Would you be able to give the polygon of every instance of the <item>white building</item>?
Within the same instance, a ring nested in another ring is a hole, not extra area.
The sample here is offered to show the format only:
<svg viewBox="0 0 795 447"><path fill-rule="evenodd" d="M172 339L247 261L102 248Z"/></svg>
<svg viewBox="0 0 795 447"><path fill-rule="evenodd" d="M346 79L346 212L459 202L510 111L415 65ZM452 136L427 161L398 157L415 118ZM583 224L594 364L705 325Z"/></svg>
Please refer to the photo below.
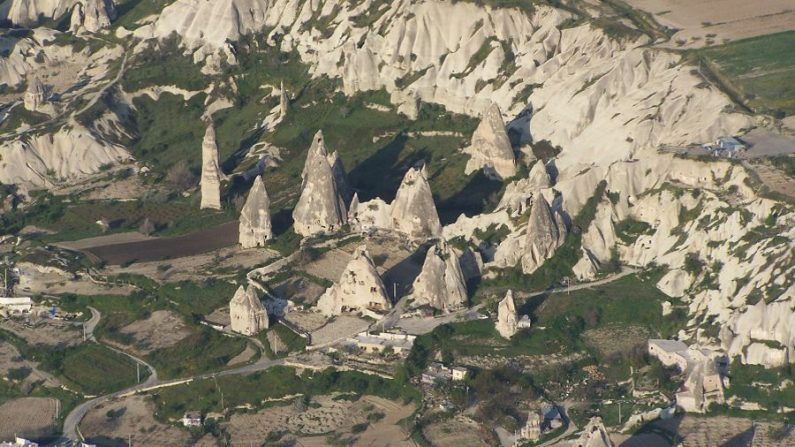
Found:
<svg viewBox="0 0 795 447"><path fill-rule="evenodd" d="M370 353L379 353L391 348L394 353L399 354L407 354L411 349L414 343L416 336L413 335L389 333L371 334L363 332L348 340L353 344L364 351Z"/></svg>
<svg viewBox="0 0 795 447"><path fill-rule="evenodd" d="M181 420L183 426L188 427L198 427L202 425L202 418L200 412L186 412Z"/></svg>
<svg viewBox="0 0 795 447"><path fill-rule="evenodd" d="M33 303L31 297L0 297L0 309L10 315L28 313L31 311Z"/></svg>
<svg viewBox="0 0 795 447"><path fill-rule="evenodd" d="M0 447L38 447L39 444L19 437L15 437L15 442L0 442Z"/></svg>

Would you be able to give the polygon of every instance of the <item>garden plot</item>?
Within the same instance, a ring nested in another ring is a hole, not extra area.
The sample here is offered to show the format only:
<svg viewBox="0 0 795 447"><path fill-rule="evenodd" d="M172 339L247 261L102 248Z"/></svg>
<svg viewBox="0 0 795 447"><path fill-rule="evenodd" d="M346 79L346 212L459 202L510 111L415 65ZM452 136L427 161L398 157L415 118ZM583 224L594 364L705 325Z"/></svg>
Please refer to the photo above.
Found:
<svg viewBox="0 0 795 447"><path fill-rule="evenodd" d="M425 438L429 440L431 444L437 447L485 447L489 445L486 441L479 436L480 426L473 420L463 416L457 416L453 418L432 424L424 428L423 433Z"/></svg>
<svg viewBox="0 0 795 447"><path fill-rule="evenodd" d="M52 347L62 347L75 346L83 342L82 324L76 323L72 323L53 319L45 318L38 320L31 324L24 323L20 320L16 320L10 319L0 322L0 328L8 331L23 339L27 343L31 345L44 345Z"/></svg>
<svg viewBox="0 0 795 447"><path fill-rule="evenodd" d="M27 397L7 401L0 406L0 441L13 441L16 435L31 439L38 439L53 434L55 429L54 423L59 411L59 400L48 398Z"/></svg>

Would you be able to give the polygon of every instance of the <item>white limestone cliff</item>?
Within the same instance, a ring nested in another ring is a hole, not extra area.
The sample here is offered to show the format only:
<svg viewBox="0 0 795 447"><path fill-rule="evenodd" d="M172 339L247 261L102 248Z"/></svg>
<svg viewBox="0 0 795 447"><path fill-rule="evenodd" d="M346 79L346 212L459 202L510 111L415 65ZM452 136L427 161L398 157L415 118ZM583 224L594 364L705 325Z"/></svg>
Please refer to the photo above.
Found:
<svg viewBox="0 0 795 447"><path fill-rule="evenodd" d="M338 315L347 312L355 312L378 318L380 312L384 312L392 307L382 280L376 269L375 265L367 250L366 246L360 246L355 251L351 259L345 268L338 282L326 290L324 294L318 300L317 309L326 316Z"/></svg>
<svg viewBox="0 0 795 447"><path fill-rule="evenodd" d="M592 417L586 425L578 437L571 445L573 447L615 447L600 417Z"/></svg>
<svg viewBox="0 0 795 447"><path fill-rule="evenodd" d="M34 75L29 77L24 97L23 104L26 110L38 112L44 109L49 98L48 87L44 85L38 77Z"/></svg>
<svg viewBox="0 0 795 447"><path fill-rule="evenodd" d="M73 7L77 0L9 0L6 18L16 25L30 27L34 26L39 22L41 18L57 18L67 14L69 10Z"/></svg>
<svg viewBox="0 0 795 447"><path fill-rule="evenodd" d="M515 335L517 331L518 317L512 291L510 289L498 305L497 314L497 320L495 326L495 328L502 337L509 339Z"/></svg>
<svg viewBox="0 0 795 447"><path fill-rule="evenodd" d="M467 305L467 291L463 273L457 256L450 245L440 242L429 248L420 274L414 281L410 297L412 301L412 306L417 307L426 305L445 312L453 311Z"/></svg>
<svg viewBox="0 0 795 447"><path fill-rule="evenodd" d="M264 247L266 241L273 237L270 210L270 200L261 176L257 176L254 181L240 215L239 224L239 243L244 248Z"/></svg>
<svg viewBox="0 0 795 447"><path fill-rule="evenodd" d="M110 0L80 0L73 8L70 24L70 31L79 33L84 31L90 33L95 33L103 29L110 27L112 20L116 18L116 12L114 3Z"/></svg>
<svg viewBox="0 0 795 447"><path fill-rule="evenodd" d="M248 336L252 336L269 327L269 319L265 308L259 298L256 291L251 284L246 289L241 285L235 293L229 304L230 309L231 327L232 331Z"/></svg>
<svg viewBox="0 0 795 447"><path fill-rule="evenodd" d="M201 195L200 209L210 209L221 210L221 199L220 186L221 174L218 150L215 131L211 123L207 128L202 143L202 168L200 181Z"/></svg>
<svg viewBox="0 0 795 447"><path fill-rule="evenodd" d="M516 173L516 162L514 154L506 129L499 106L493 103L483 114L479 125L472 136L471 144L463 151L471 156L465 167L465 173L469 174L483 168L487 175L501 179L513 177Z"/></svg>

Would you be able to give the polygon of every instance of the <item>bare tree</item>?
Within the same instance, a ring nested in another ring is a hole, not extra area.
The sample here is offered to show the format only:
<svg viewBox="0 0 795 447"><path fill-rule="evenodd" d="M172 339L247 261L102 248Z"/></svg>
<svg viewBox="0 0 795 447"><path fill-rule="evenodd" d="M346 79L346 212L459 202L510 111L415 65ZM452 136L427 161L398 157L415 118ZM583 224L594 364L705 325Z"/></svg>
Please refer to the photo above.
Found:
<svg viewBox="0 0 795 447"><path fill-rule="evenodd" d="M196 185L196 177L190 170L186 161L184 160L180 160L169 168L167 175L168 182L170 183L180 191L184 191Z"/></svg>

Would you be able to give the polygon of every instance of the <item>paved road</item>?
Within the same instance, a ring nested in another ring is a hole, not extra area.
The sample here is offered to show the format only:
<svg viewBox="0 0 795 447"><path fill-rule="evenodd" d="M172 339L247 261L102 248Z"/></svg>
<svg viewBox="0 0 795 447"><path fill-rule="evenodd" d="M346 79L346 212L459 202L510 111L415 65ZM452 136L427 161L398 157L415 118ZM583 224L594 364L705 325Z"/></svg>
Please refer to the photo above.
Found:
<svg viewBox="0 0 795 447"><path fill-rule="evenodd" d="M638 272L639 269L632 267L622 267L621 272L604 278L600 280L578 284L571 286L565 287L549 288L543 291L529 292L523 292L519 291L514 294L519 298L528 299L533 297L547 295L555 293L562 293L591 288L609 283Z"/></svg>

